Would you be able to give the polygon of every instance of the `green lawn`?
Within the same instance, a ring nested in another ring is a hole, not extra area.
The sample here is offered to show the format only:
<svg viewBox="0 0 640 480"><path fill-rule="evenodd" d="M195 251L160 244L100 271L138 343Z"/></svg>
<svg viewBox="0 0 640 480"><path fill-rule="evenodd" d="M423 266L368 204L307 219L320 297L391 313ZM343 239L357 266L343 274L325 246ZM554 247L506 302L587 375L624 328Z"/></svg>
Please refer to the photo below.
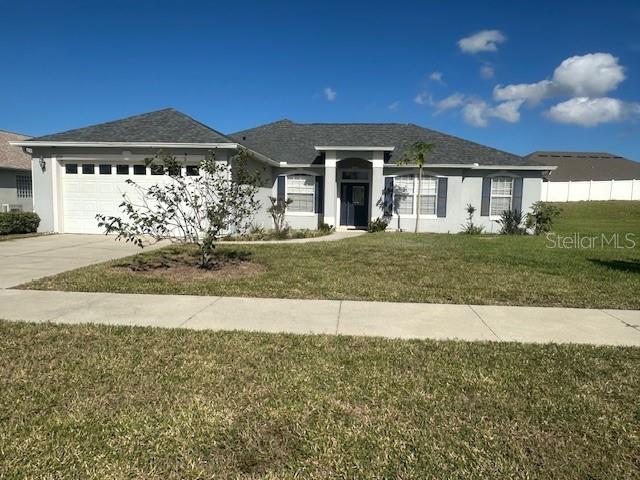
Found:
<svg viewBox="0 0 640 480"><path fill-rule="evenodd" d="M472 236L437 234L386 233L370 234L349 240L298 245L227 245L219 247L222 252L242 252L266 267L263 273L250 278L221 280L177 281L146 278L116 266L129 262L121 260L84 268L27 284L26 288L63 290L300 298L516 305L639 309L640 305L640 202L594 202L561 205L565 212L554 230L563 236L578 232L589 235L633 232L637 244L635 248L621 249L611 245L590 249L551 249L545 237ZM167 252L155 251L141 254L149 259Z"/></svg>
<svg viewBox="0 0 640 480"><path fill-rule="evenodd" d="M640 348L385 340L367 338L200 332L127 327L42 325L0 322L0 477L7 479L40 478L73 479L306 478L315 479L344 478L464 479L513 478L571 479L628 479L640 477L640 402Z"/></svg>

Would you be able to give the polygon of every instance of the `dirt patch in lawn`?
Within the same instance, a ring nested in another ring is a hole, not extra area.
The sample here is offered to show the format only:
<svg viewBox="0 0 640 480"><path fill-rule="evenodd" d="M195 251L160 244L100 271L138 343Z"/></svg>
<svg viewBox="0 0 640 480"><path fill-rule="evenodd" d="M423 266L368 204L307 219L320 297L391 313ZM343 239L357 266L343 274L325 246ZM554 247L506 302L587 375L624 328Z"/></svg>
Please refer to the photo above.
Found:
<svg viewBox="0 0 640 480"><path fill-rule="evenodd" d="M125 264L116 265L112 268L138 276L149 278L157 278L175 282L184 282L210 280L220 281L237 279L254 276L265 271L264 265L251 261L248 255L217 255L212 262L210 268L202 268L199 264L198 257L187 254L168 254L155 257L142 259L136 258Z"/></svg>

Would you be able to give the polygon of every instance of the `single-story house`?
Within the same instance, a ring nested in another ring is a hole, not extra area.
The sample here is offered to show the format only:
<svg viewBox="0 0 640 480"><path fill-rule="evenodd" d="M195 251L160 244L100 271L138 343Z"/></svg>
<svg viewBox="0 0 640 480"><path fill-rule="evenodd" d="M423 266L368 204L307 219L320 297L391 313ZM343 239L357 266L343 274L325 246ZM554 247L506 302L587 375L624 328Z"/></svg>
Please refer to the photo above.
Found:
<svg viewBox="0 0 640 480"><path fill-rule="evenodd" d="M10 142L23 141L30 137L24 135L0 130L0 212L19 211L31 211L33 207L32 199L31 156L23 151L19 146L11 145Z"/></svg>
<svg viewBox="0 0 640 480"><path fill-rule="evenodd" d="M640 163L614 154L599 152L578 152L538 151L526 156L529 160L544 164L558 167L543 178L543 182L541 199L545 201L567 202L571 201L608 200L640 200Z"/></svg>
<svg viewBox="0 0 640 480"><path fill-rule="evenodd" d="M495 221L506 208L526 211L540 198L543 177L554 169L522 157L412 124L303 124L283 120L227 135L213 129L174 109L164 109L111 122L16 142L32 155L36 211L42 218L41 229L45 231L99 234L95 214L118 215L122 192L128 191L125 180L130 178L141 184L154 184L164 179L160 172L143 162L161 148L184 160L186 173L197 173L197 165L209 151L215 150L217 161L226 162L239 147L247 149L254 157L252 166L261 170L262 184L258 194L263 207L256 213L254 222L269 227L273 224L266 211L269 195L293 200L285 217L290 227L316 229L321 222L341 228L363 228L370 220L384 216L385 202L394 204L390 227L412 231L418 214L420 231L429 232L458 232L465 221L467 203L477 207L476 222L490 231L496 231ZM406 149L416 141L432 143L435 147L424 170L421 211L416 213L417 169L411 165L397 165Z"/></svg>

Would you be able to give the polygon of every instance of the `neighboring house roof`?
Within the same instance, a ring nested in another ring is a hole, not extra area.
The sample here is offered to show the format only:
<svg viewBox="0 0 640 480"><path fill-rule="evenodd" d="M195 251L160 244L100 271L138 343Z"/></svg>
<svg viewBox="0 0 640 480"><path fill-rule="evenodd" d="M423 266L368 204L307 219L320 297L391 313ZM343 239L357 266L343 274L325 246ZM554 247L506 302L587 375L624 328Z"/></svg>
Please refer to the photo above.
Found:
<svg viewBox="0 0 640 480"><path fill-rule="evenodd" d="M422 141L434 144L434 149L429 159L430 164L472 164L477 163L487 165L540 165L516 155L488 147L463 139L411 124L390 123L386 124L362 123L345 124L337 123L321 123L299 124L286 119L229 135L239 143L264 154L275 160L292 164L308 164L321 162L321 157L314 146L375 146L380 147L395 146L390 158L392 164L402 157L407 147L417 141Z"/></svg>
<svg viewBox="0 0 640 480"><path fill-rule="evenodd" d="M34 138L30 141L75 142L136 142L179 143L235 143L232 139L217 131L172 108L136 115L119 120Z"/></svg>
<svg viewBox="0 0 640 480"><path fill-rule="evenodd" d="M640 179L640 163L613 154L600 152L572 152L538 151L526 156L530 159L546 165L554 165L558 167L548 178L551 182L601 180L623 180Z"/></svg>
<svg viewBox="0 0 640 480"><path fill-rule="evenodd" d="M28 136L11 132L0 130L0 168L4 168L26 170L31 170L31 156L23 151L21 147L9 145L9 141L17 141L29 139Z"/></svg>

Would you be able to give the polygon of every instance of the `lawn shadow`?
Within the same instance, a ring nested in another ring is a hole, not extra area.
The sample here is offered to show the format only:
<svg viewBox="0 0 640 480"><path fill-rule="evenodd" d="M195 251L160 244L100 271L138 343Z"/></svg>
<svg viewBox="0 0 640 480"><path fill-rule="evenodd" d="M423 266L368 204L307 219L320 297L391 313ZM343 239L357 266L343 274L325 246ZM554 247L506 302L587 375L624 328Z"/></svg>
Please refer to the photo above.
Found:
<svg viewBox="0 0 640 480"><path fill-rule="evenodd" d="M633 273L640 273L640 261L614 260L604 260L593 258L588 258L589 261L596 264L610 269L628 272Z"/></svg>

